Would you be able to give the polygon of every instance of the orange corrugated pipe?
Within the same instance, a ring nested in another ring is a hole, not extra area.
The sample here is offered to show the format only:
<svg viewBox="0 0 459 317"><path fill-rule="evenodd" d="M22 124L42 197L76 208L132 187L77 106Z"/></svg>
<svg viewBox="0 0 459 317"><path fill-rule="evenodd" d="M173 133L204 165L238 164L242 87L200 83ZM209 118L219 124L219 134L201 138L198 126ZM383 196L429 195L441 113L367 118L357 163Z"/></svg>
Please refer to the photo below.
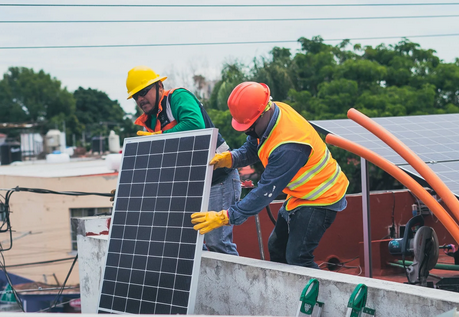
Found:
<svg viewBox="0 0 459 317"><path fill-rule="evenodd" d="M459 227L452 217L449 214L421 185L394 164L380 156L374 152L363 147L353 142L329 133L324 140L328 143L337 146L362 157L363 158L379 167L394 177L415 194L437 217L458 244L459 242Z"/></svg>
<svg viewBox="0 0 459 317"><path fill-rule="evenodd" d="M416 154L402 142L396 138L396 137L381 126L354 108L351 108L347 114L348 117L362 126L374 134L388 145L401 156L416 170L444 201L454 215L457 221L459 218L459 202L452 192L436 174L430 169L426 163L421 160L417 154Z"/></svg>

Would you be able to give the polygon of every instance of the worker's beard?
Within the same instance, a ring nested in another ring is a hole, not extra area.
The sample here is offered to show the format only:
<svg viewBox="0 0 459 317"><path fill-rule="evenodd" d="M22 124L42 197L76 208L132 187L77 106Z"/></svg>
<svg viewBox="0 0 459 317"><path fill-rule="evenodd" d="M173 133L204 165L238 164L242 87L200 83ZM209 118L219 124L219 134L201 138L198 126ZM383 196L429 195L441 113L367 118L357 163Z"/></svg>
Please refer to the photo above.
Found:
<svg viewBox="0 0 459 317"><path fill-rule="evenodd" d="M155 104L155 107L154 107L150 110L147 112L143 112L147 115L152 116L156 116L158 108Z"/></svg>

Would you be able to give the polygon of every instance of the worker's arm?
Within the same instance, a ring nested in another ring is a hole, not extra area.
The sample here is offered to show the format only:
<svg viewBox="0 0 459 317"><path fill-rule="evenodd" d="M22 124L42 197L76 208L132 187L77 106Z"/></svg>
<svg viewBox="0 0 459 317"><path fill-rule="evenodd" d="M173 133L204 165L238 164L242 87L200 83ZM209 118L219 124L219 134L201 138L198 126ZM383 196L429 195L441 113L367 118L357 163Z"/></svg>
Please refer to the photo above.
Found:
<svg viewBox="0 0 459 317"><path fill-rule="evenodd" d="M232 167L235 168L243 167L254 164L260 161L258 154L258 144L257 139L250 136L248 136L245 143L239 148L231 151L232 161Z"/></svg>
<svg viewBox="0 0 459 317"><path fill-rule="evenodd" d="M257 214L273 201L282 191L296 174L306 163L309 157L310 147L306 145L289 143L281 145L273 151L269 157L268 163L256 188L251 191L240 201L233 205L228 209L229 223L237 225L241 224L251 216Z"/></svg>
<svg viewBox="0 0 459 317"><path fill-rule="evenodd" d="M178 89L173 92L170 98L172 114L177 121L177 125L170 129L162 132L165 133L170 133L174 132L194 130L199 129L204 129L205 127L204 119L203 119L201 111L200 106L196 100L190 92L184 89Z"/></svg>

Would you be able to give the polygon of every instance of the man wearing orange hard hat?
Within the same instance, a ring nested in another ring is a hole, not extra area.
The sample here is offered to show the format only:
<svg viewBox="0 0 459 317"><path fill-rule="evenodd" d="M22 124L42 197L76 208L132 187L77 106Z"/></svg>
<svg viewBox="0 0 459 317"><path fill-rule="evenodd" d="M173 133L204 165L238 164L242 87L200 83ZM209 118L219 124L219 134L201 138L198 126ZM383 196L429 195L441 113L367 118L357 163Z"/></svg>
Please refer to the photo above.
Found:
<svg viewBox="0 0 459 317"><path fill-rule="evenodd" d="M134 99L137 105L144 113L136 119L135 124L142 126L145 131L139 131L138 135L146 135L187 131L215 127L201 103L194 94L184 88L165 90L163 83L167 78L158 74L146 66L136 66L128 72L126 83L128 99ZM235 203L239 199L241 188L233 185L241 183L238 172L235 168L220 167L213 172L212 183L209 201L209 208L216 209L224 209ZM204 235L205 245L209 251L238 255L233 239L232 226L228 226ZM216 154L230 150L222 136L218 134Z"/></svg>
<svg viewBox="0 0 459 317"><path fill-rule="evenodd" d="M276 224L269 238L268 245L271 261L314 268L318 268L313 253L325 231L333 222L338 212L344 210L347 205L345 195L349 182L325 144L312 126L290 106L284 103L271 101L269 87L263 83L251 82L244 82L235 87L228 99L228 106L232 116L232 127L247 134L247 139L241 148L215 155L210 164L217 168L225 167L234 168L246 166L261 161L265 169L257 186L240 201L223 210L195 213L191 216L194 229L203 234L221 226L242 224L247 218L260 212L283 191L288 197L279 211Z"/></svg>

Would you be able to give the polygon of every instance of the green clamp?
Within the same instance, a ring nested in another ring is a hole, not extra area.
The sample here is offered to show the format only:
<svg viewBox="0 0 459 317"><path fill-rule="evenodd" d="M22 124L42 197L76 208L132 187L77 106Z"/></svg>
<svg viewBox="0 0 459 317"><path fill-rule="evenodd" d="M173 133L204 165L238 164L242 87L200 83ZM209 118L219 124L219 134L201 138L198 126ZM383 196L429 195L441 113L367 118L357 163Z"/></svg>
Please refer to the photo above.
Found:
<svg viewBox="0 0 459 317"><path fill-rule="evenodd" d="M305 287L300 297L301 305L300 311L305 314L310 315L312 314L315 305L317 301L319 289L319 281L316 279L311 279Z"/></svg>
<svg viewBox="0 0 459 317"><path fill-rule="evenodd" d="M351 295L351 296L348 303L348 308L352 309L350 316L351 317L358 317L361 310L365 307L367 298L367 286L364 284L358 284Z"/></svg>

